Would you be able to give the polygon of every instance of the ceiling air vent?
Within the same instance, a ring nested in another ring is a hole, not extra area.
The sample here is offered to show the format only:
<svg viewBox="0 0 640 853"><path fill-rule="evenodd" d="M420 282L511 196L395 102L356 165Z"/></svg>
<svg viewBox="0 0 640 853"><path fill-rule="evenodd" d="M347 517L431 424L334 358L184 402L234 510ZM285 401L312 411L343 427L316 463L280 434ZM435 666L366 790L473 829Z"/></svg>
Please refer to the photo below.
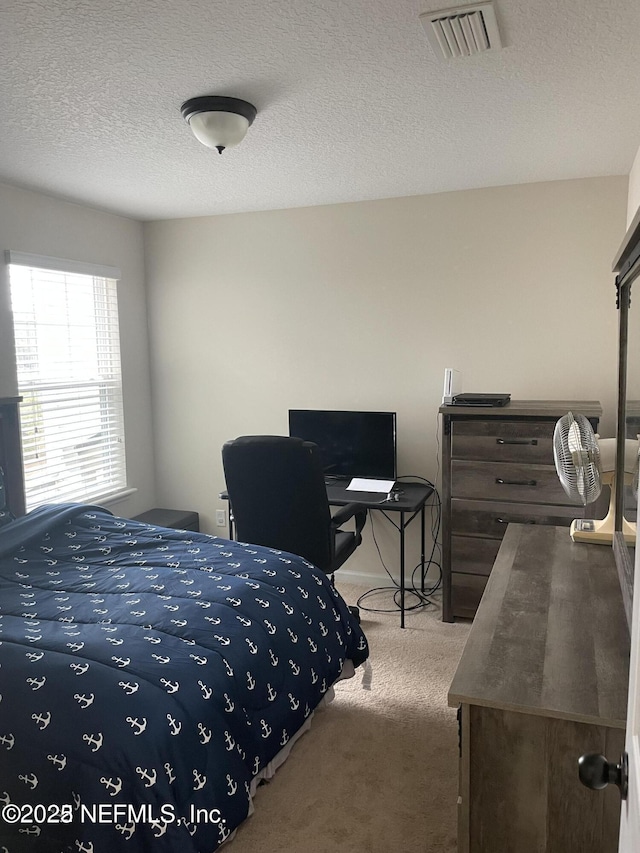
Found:
<svg viewBox="0 0 640 853"><path fill-rule="evenodd" d="M441 59L447 59L474 55L489 49L496 49L502 46L495 13L492 3L483 3L435 12L426 12L419 16L433 49Z"/></svg>

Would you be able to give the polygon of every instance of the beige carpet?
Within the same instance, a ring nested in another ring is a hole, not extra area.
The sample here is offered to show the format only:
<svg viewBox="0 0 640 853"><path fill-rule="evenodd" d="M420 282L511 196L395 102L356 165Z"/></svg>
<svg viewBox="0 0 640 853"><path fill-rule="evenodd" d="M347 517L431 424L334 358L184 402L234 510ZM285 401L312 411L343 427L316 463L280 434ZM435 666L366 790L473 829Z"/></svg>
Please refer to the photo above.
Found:
<svg viewBox="0 0 640 853"><path fill-rule="evenodd" d="M256 811L238 831L236 838L225 848L231 853L387 853L456 853L457 727L454 709L447 708L447 692L469 630L469 625L441 623L439 607L407 614L405 630L400 630L400 614L362 613L362 624L369 641L373 668L371 690L363 690L360 668L353 679L337 684L335 702L315 715L311 728L295 746L289 758L269 783L258 788L254 802ZM345 600L352 605L363 589L338 582L338 587ZM383 608L392 606L390 593L371 600L371 606Z"/></svg>

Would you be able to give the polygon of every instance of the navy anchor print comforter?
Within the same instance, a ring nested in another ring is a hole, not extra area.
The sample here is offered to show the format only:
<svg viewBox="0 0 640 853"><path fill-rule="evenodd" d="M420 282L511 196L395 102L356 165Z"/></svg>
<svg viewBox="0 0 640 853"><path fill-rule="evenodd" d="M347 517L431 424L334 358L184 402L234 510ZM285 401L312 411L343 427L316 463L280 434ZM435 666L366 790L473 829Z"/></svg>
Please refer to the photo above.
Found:
<svg viewBox="0 0 640 853"><path fill-rule="evenodd" d="M117 851L164 853L209 853L223 843L249 812L251 780L304 723L341 672L347 658L357 666L367 658L367 640L325 574L293 555L195 533L170 530L120 519L99 508L70 505L39 509L0 530L0 850L4 853L113 853Z"/></svg>

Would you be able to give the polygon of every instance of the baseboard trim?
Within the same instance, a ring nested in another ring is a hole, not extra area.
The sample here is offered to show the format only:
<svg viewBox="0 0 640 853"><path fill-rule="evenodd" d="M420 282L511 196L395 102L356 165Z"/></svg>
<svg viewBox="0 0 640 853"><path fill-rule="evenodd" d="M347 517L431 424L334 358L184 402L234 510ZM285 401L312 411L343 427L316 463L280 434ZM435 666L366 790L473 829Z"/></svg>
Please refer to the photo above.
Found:
<svg viewBox="0 0 640 853"><path fill-rule="evenodd" d="M340 581L347 583L361 585L370 587L390 586L392 583L387 574L375 574L359 572L341 568L335 573L336 582L338 586Z"/></svg>

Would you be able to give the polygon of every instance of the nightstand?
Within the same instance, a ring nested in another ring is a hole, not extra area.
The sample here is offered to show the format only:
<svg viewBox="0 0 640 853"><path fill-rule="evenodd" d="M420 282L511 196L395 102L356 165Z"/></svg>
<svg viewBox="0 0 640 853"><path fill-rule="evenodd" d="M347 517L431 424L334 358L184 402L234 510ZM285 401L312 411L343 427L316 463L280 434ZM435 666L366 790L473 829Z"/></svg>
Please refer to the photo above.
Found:
<svg viewBox="0 0 640 853"><path fill-rule="evenodd" d="M153 508L134 517L132 520L138 521L162 527L187 530L197 532L199 531L199 514L194 511L168 509L164 508Z"/></svg>

